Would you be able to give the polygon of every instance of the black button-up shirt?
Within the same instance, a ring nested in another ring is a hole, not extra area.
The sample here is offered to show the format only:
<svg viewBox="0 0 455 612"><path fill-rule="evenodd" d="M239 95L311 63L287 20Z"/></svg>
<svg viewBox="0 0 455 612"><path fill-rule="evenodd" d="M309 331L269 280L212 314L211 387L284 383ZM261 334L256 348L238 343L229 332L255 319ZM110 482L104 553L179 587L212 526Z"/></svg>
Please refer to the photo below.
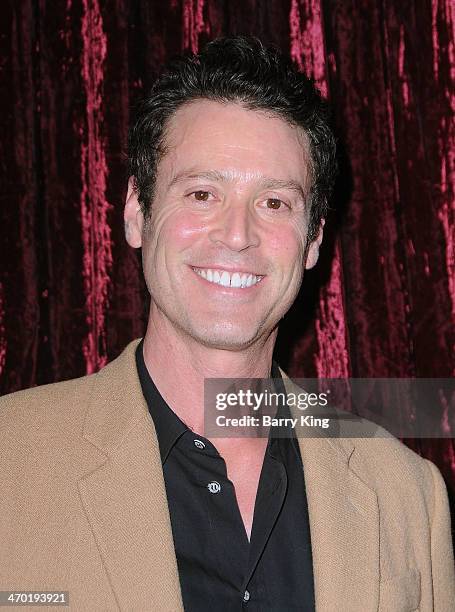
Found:
<svg viewBox="0 0 455 612"><path fill-rule="evenodd" d="M237 610L290 612L295 611L307 612L315 610L312 559L308 512L302 462L296 437L274 437L271 427L257 491L251 536L249 542L243 523L232 482L228 479L225 461L208 439L190 430L165 402L152 380L145 365L142 340L136 351L136 361L141 385L157 432L171 521L183 601L186 612L229 612ZM271 378L278 379L278 392L285 392L277 364L273 361ZM283 416L289 415L289 408L285 407Z"/></svg>

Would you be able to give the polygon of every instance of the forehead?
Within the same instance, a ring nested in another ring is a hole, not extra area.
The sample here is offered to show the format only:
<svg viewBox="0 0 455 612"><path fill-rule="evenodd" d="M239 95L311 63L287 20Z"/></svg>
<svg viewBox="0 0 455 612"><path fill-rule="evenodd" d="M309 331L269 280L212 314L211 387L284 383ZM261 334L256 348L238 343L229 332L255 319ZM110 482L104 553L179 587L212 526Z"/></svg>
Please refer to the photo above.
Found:
<svg viewBox="0 0 455 612"><path fill-rule="evenodd" d="M272 177L279 180L299 180L304 187L309 175L310 166L307 139L304 133L284 120L261 111L247 109L237 103L223 103L206 100L198 100L187 104L177 110L171 118L167 127L165 136L166 152L159 165L159 174L175 174L188 167L198 167L202 171L217 170L241 179L263 175Z"/></svg>

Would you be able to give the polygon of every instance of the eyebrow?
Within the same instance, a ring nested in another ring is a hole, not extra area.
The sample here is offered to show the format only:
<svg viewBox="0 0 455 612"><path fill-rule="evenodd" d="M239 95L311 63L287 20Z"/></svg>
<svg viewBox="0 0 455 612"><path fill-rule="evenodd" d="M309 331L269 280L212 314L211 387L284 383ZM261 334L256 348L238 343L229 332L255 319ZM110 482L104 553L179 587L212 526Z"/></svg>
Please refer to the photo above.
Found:
<svg viewBox="0 0 455 612"><path fill-rule="evenodd" d="M169 187L171 187L179 183L195 179L202 179L210 181L228 183L234 180L229 174L214 170L205 171L185 170L178 173L170 180ZM263 189L284 189L295 192L304 200L306 199L306 195L302 186L299 182L292 180L282 180L269 177L262 177L257 177L260 184Z"/></svg>

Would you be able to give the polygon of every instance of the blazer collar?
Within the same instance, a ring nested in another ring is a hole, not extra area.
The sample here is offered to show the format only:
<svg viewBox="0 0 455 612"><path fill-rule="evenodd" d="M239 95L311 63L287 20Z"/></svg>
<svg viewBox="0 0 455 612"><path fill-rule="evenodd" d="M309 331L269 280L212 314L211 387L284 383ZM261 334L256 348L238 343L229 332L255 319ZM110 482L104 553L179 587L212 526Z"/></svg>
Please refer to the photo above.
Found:
<svg viewBox="0 0 455 612"><path fill-rule="evenodd" d="M80 496L103 562L121 611L135 609L180 612L183 608L160 454L155 429L142 393L135 362L135 350L140 340L135 340L127 346L121 355L93 377L93 389L85 420L83 436L100 451L95 453L92 469L79 482ZM340 608L362 612L377 610L379 598L379 512L376 494L361 480L361 463L357 461L354 438L299 438L308 503L312 544L316 607L319 612L329 612ZM281 371L288 392L296 388L291 379ZM358 591L368 594L359 602Z"/></svg>

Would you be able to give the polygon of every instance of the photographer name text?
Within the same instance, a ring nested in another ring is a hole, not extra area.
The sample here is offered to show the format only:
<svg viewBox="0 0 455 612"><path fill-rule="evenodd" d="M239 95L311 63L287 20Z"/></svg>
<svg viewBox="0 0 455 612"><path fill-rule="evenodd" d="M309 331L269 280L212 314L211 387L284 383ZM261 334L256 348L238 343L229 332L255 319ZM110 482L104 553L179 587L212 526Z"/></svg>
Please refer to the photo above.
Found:
<svg viewBox="0 0 455 612"><path fill-rule="evenodd" d="M216 425L219 427L239 427L243 428L248 427L277 427L290 428L294 429L298 426L303 427L318 427L325 429L330 428L330 419L315 417L311 415L301 415L296 418L283 418L273 417L266 415L256 416L247 415L237 418L231 418L224 415L218 415L216 418Z"/></svg>

